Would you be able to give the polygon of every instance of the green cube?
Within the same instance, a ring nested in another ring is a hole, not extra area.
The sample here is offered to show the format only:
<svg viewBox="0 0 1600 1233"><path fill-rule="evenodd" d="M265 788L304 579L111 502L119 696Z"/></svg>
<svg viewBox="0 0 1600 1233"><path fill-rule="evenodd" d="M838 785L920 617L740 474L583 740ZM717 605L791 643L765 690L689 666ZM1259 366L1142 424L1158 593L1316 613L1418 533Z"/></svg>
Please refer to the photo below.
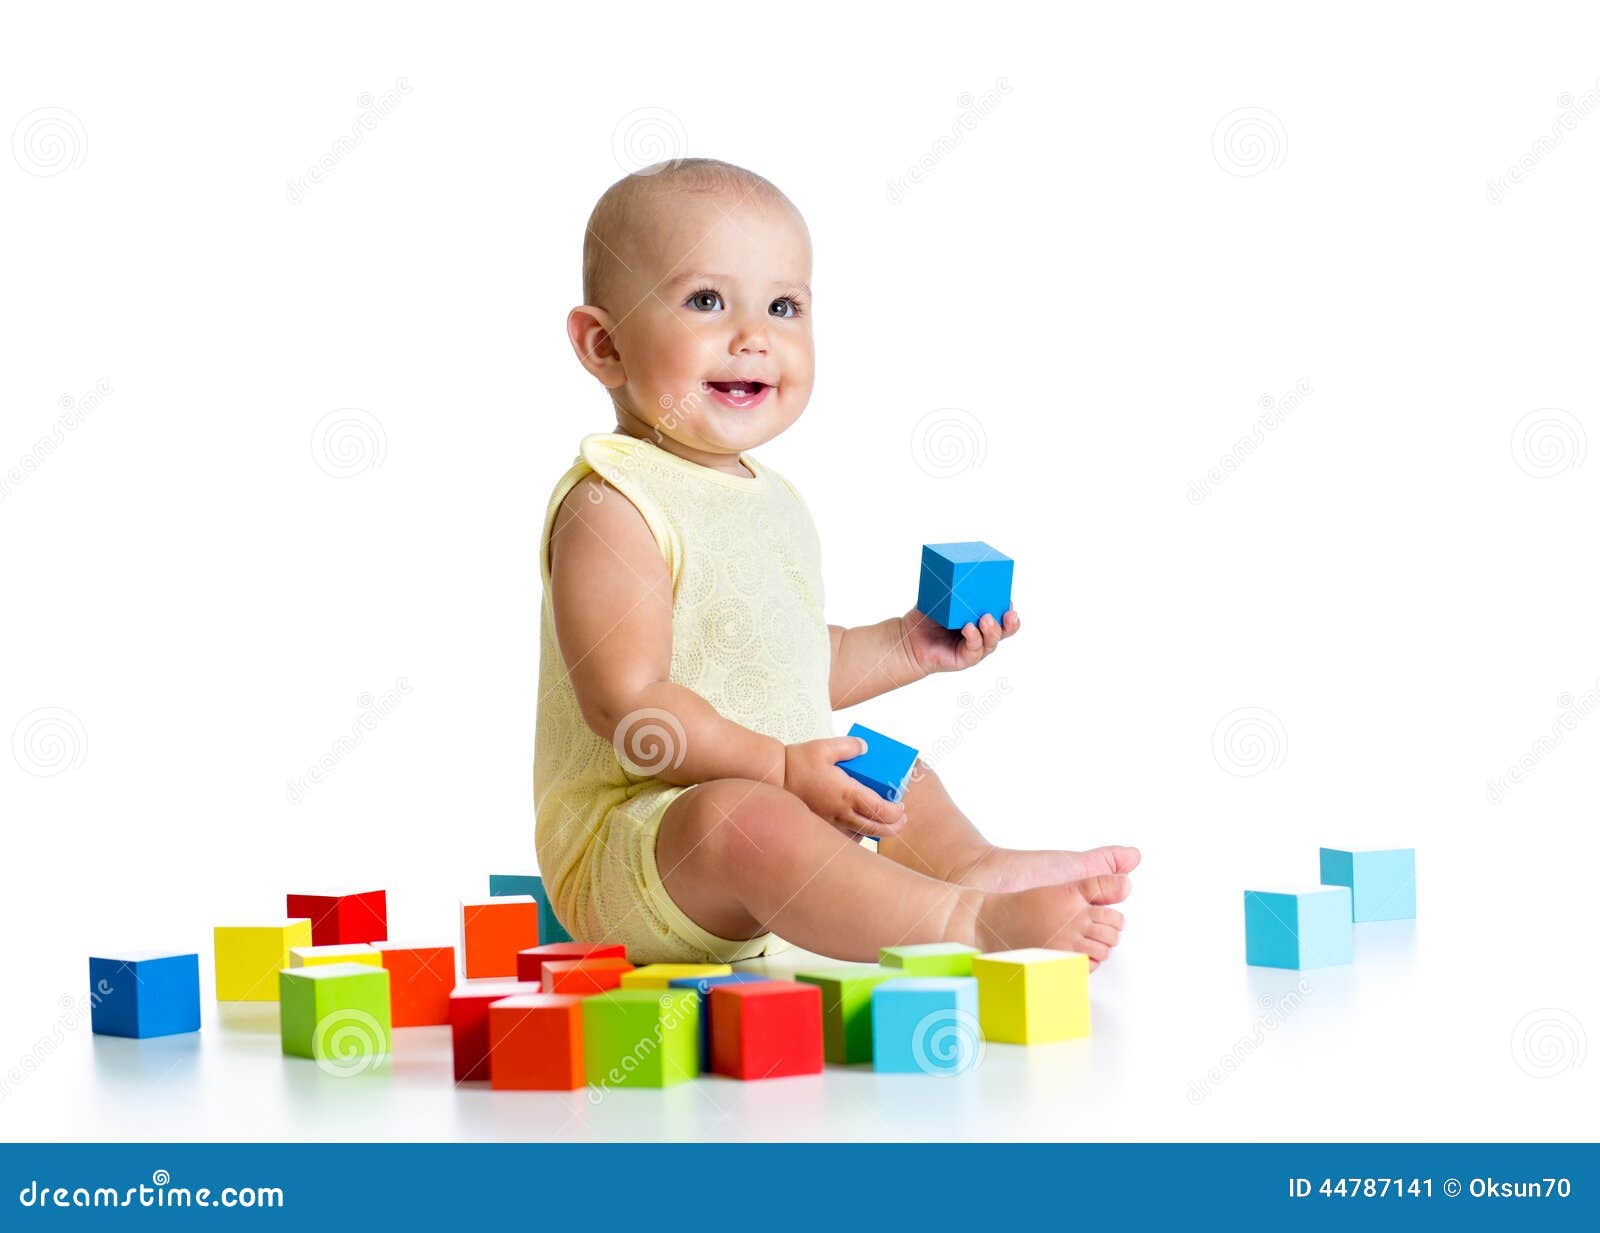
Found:
<svg viewBox="0 0 1600 1233"><path fill-rule="evenodd" d="M282 1049L286 1055L310 1058L339 1073L354 1074L380 1066L391 1048L390 976L388 970L364 964L344 963L280 970L279 990Z"/></svg>
<svg viewBox="0 0 1600 1233"><path fill-rule="evenodd" d="M885 980L908 976L902 969L872 965L858 965L795 974L794 980L819 986L822 992L825 1060L839 1064L871 1061L873 1056L871 997L873 989Z"/></svg>
<svg viewBox="0 0 1600 1233"><path fill-rule="evenodd" d="M975 948L956 943L936 942L937 943L914 944L883 948L880 953L880 966L900 969L904 975L912 977L964 977L972 975L972 958L980 952Z"/></svg>
<svg viewBox="0 0 1600 1233"><path fill-rule="evenodd" d="M699 1074L701 998L696 989L616 989L583 999L582 1006L586 1082L597 1087L665 1087L694 1077Z"/></svg>

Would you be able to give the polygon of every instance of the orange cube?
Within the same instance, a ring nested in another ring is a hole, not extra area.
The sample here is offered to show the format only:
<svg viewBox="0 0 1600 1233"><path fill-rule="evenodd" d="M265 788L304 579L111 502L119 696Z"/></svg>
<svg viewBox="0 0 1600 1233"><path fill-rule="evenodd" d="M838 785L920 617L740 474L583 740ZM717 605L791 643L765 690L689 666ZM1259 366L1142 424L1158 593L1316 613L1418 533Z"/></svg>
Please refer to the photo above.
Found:
<svg viewBox="0 0 1600 1233"><path fill-rule="evenodd" d="M517 977L517 952L538 945L538 904L532 896L504 896L485 900L463 901L461 905L462 951L466 979Z"/></svg>
<svg viewBox="0 0 1600 1233"><path fill-rule="evenodd" d="M612 957L546 962L541 966L541 991L548 994L564 994L578 996L588 996L618 988L623 974L633 970L633 965L624 959Z"/></svg>
<svg viewBox="0 0 1600 1233"><path fill-rule="evenodd" d="M489 1060L492 1089L531 1090L573 1090L585 1085L583 1042L582 997L539 994L505 997L489 1006Z"/></svg>
<svg viewBox="0 0 1600 1233"><path fill-rule="evenodd" d="M449 1023L449 996L455 984L455 947L447 945L413 945L391 942L379 942L371 945L380 953L383 965L390 973L391 1019L393 1027L440 1025Z"/></svg>

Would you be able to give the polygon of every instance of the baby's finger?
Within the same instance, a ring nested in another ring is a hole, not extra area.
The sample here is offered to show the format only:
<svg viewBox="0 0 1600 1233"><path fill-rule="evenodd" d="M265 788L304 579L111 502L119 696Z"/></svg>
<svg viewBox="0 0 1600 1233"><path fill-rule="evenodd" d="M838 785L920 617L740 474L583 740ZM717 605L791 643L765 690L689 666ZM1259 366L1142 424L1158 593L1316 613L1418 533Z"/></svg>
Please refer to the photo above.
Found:
<svg viewBox="0 0 1600 1233"><path fill-rule="evenodd" d="M1005 613L1002 622L1003 636L1008 637L1016 633L1020 628L1020 618L1014 608Z"/></svg>
<svg viewBox="0 0 1600 1233"><path fill-rule="evenodd" d="M859 812L852 812L846 820L848 826L858 834L875 838L886 838L897 834L903 824L903 818L890 822L885 822Z"/></svg>
<svg viewBox="0 0 1600 1233"><path fill-rule="evenodd" d="M1114 908L1102 906L1096 906L1089 909L1088 916L1092 922L1107 925L1117 930L1121 930L1125 924L1125 919L1122 913Z"/></svg>
<svg viewBox="0 0 1600 1233"><path fill-rule="evenodd" d="M968 623L960 631L964 644L962 650L969 655L977 655L982 653L984 641L983 637L976 624Z"/></svg>
<svg viewBox="0 0 1600 1233"><path fill-rule="evenodd" d="M854 812L883 825L893 825L903 820L905 813L904 806L896 803L891 803L865 787L857 786L848 803Z"/></svg>
<svg viewBox="0 0 1600 1233"><path fill-rule="evenodd" d="M858 737L845 736L821 739L815 743L823 747L823 751L827 759L835 763L851 759L865 753L868 747L866 741Z"/></svg>
<svg viewBox="0 0 1600 1233"><path fill-rule="evenodd" d="M991 614L984 614L980 619L979 628L983 641L984 650L986 654L991 652L997 647L1002 636L1002 631L999 624Z"/></svg>

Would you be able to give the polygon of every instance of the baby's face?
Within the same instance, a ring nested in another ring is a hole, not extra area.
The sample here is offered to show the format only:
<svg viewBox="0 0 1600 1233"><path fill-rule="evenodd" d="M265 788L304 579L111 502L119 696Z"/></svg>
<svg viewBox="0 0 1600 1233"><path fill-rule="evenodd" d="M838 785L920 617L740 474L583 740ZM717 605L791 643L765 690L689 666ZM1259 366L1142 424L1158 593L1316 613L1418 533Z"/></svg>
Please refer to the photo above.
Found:
<svg viewBox="0 0 1600 1233"><path fill-rule="evenodd" d="M701 194L667 193L647 226L633 230L618 257L629 269L617 271L611 333L626 380L611 392L620 410L690 450L733 456L776 437L800 416L811 394L814 364L810 289L811 251L804 223L783 203Z"/></svg>

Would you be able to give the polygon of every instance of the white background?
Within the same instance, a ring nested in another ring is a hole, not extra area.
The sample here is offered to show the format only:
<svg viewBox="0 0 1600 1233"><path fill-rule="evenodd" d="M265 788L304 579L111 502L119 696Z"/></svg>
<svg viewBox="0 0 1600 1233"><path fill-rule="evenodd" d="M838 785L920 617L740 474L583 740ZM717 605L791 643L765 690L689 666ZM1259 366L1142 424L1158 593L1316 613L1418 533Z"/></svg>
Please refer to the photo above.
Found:
<svg viewBox="0 0 1600 1233"><path fill-rule="evenodd" d="M1600 159L1600 16L1583 4L1472 8L1161 6L1088 11L931 4L785 10L768 6L411 6L390 4L261 8L8 5L0 38L0 212L0 738L6 969L0 1030L0 1132L9 1137L586 1134L1156 1138L1593 1138L1599 1018L1593 904L1600 737L1595 530L1600 523L1596 262ZM454 1092L438 1033L423 1033L366 1087L287 1067L266 1022L146 1045L92 1038L75 1009L91 950L172 944L201 949L207 998L211 924L282 913L285 890L340 882L387 887L394 936L451 936L455 898L484 892L487 872L531 869L538 528L551 485L608 407L565 343L586 211L623 170L677 152L728 158L772 177L804 210L816 243L818 387L806 417L761 454L806 492L822 533L831 620L873 622L911 604L921 542L981 537L1015 555L1023 634L983 667L872 702L852 715L925 750L991 837L1021 847L1133 842L1145 851L1121 951L1097 978L1094 1043L990 1053L982 1071L950 1085L840 1073L757 1092L712 1080L572 1119L559 1100ZM1354 967L1311 975L1291 1014L1278 1014L1297 977L1244 967L1241 888L1315 880L1317 845L1344 840L1418 848L1419 921L1364 932ZM364 697L404 688L400 702L298 803L287 788L360 721ZM362 137L319 183L290 188L355 128ZM368 130L359 119L387 90L400 99Z"/></svg>

